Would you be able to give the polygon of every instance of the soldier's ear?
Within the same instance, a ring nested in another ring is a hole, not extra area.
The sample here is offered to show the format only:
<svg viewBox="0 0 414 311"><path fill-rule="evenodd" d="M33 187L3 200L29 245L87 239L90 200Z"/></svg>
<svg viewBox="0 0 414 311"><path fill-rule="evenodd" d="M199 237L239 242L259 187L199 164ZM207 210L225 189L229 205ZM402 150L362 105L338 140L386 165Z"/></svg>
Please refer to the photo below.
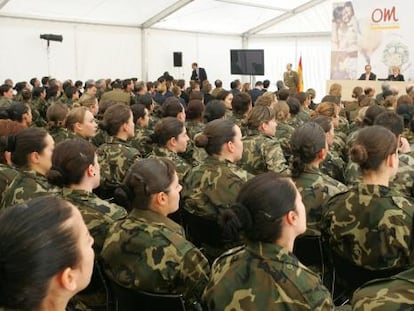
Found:
<svg viewBox="0 0 414 311"><path fill-rule="evenodd" d="M38 163L39 161L39 153L35 151L33 153L32 151L29 155L29 161L32 163Z"/></svg>

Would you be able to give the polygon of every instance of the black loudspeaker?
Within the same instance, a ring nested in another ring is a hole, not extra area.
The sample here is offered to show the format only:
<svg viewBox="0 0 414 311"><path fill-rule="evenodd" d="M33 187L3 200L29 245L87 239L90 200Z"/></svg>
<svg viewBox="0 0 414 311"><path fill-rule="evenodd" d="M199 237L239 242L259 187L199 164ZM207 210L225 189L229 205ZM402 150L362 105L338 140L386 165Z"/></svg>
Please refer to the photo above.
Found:
<svg viewBox="0 0 414 311"><path fill-rule="evenodd" d="M174 67L182 67L182 52L173 52L173 61Z"/></svg>

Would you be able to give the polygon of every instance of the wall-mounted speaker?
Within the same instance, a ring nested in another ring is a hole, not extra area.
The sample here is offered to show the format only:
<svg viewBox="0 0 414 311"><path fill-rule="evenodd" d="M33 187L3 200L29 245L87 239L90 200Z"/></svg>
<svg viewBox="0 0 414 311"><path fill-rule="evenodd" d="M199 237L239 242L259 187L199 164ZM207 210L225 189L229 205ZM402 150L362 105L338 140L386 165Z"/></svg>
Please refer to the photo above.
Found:
<svg viewBox="0 0 414 311"><path fill-rule="evenodd" d="M174 67L182 67L182 52L173 52L173 61Z"/></svg>

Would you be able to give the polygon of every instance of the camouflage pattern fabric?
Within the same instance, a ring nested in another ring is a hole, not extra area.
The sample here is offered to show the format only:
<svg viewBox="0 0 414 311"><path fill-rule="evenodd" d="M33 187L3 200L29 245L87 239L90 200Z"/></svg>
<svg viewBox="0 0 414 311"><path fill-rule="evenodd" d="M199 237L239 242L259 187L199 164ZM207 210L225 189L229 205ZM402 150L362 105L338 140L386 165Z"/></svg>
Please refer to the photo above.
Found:
<svg viewBox="0 0 414 311"><path fill-rule="evenodd" d="M203 296L210 311L218 310L222 311L239 310L259 311L268 310L288 310L295 311L308 310L317 311L335 309L329 292L323 285L317 274L313 272L299 262L297 258L285 249L275 245L261 242L248 242L246 247L235 248L225 253L216 260L212 268L212 276Z"/></svg>
<svg viewBox="0 0 414 311"><path fill-rule="evenodd" d="M322 230L329 242L332 251L348 261L366 269L377 270L406 267L409 263L409 248L410 232L414 208L413 204L400 194L385 186L360 183L354 186L348 191L336 195L327 202L326 209L322 222Z"/></svg>
<svg viewBox="0 0 414 311"><path fill-rule="evenodd" d="M223 159L219 159L209 155L204 162L190 170L185 179L183 185L182 197L183 206L187 211L193 214L213 219L217 218L220 209L227 208L234 203L242 184L254 176L241 168L229 161Z"/></svg>
<svg viewBox="0 0 414 311"><path fill-rule="evenodd" d="M302 121L304 123L310 121L310 109L306 107L301 107L301 109L297 115L296 117Z"/></svg>
<svg viewBox="0 0 414 311"><path fill-rule="evenodd" d="M3 197L3 194L6 190L15 177L18 175L18 171L15 169L7 165L0 163L0 203Z"/></svg>
<svg viewBox="0 0 414 311"><path fill-rule="evenodd" d="M101 199L93 193L83 190L63 188L61 194L64 199L70 202L78 208L90 232L94 239L94 243L93 247L97 255L99 256L110 227L114 221L122 219L126 217L127 213L124 208Z"/></svg>
<svg viewBox="0 0 414 311"><path fill-rule="evenodd" d="M294 182L302 196L302 200L305 206L306 212L307 230L304 235L320 236L320 230L324 204L327 200L336 194L347 190L346 186L332 178L322 173L318 168L307 166L302 174L298 178L294 178Z"/></svg>
<svg viewBox="0 0 414 311"><path fill-rule="evenodd" d="M116 137L108 136L107 141L96 150L98 161L100 165L101 185L104 188L112 188L120 184L123 180L126 173L129 168L135 161L140 159L138 150L130 146L129 142L128 142Z"/></svg>
<svg viewBox="0 0 414 311"><path fill-rule="evenodd" d="M102 252L105 270L110 279L123 287L159 293L182 293L190 306L194 301L199 301L209 278L210 268L207 260L197 248L184 238L182 227L166 217L152 211L133 209L125 220L116 222L111 228Z"/></svg>
<svg viewBox="0 0 414 311"><path fill-rule="evenodd" d="M412 198L414 197L414 158L407 154L399 154L399 165L398 170L396 176L390 182L389 187L407 197ZM350 185L355 184L361 182L362 178L361 171L359 165L351 161L347 165L345 172L345 176L347 184Z"/></svg>
<svg viewBox="0 0 414 311"><path fill-rule="evenodd" d="M6 109L11 106L12 102L12 100L6 97L2 96L0 96L0 108L6 108Z"/></svg>
<svg viewBox="0 0 414 311"><path fill-rule="evenodd" d="M285 159L289 159L291 155L290 142L291 137L295 129L291 126L288 124L284 122L277 121L277 125L275 137L279 142L285 157Z"/></svg>
<svg viewBox="0 0 414 311"><path fill-rule="evenodd" d="M53 137L55 144L57 144L62 141L69 138L69 133L66 128L60 127L54 127L50 129L48 129L49 134Z"/></svg>
<svg viewBox="0 0 414 311"><path fill-rule="evenodd" d="M176 153L165 148L164 147L154 146L153 150L148 156L148 158L157 158L162 157L170 159L175 165L176 166L176 170L180 183L182 182L184 178L191 168L191 165Z"/></svg>
<svg viewBox="0 0 414 311"><path fill-rule="evenodd" d="M232 113L227 116L228 121L229 120L238 126L240 127L238 128L243 128L244 126L244 121L246 116L242 114L236 113L232 111Z"/></svg>
<svg viewBox="0 0 414 311"><path fill-rule="evenodd" d="M187 134L191 140L194 140L195 135L202 132L205 126L205 124L199 121L195 121L189 120L190 121L186 121L185 127L186 125Z"/></svg>
<svg viewBox="0 0 414 311"><path fill-rule="evenodd" d="M342 158L335 153L330 150L329 150L324 160L320 165L320 170L325 174L342 183L346 182L345 181L345 165L346 165Z"/></svg>
<svg viewBox="0 0 414 311"><path fill-rule="evenodd" d="M98 128L96 132L96 135L90 139L91 143L92 143L97 147L99 147L105 143L110 137L107 132L108 131L103 130L100 128ZM95 121L98 125L99 121L96 120Z"/></svg>
<svg viewBox="0 0 414 311"><path fill-rule="evenodd" d="M40 98L37 98L32 100L31 104L34 108L40 115L44 120L47 120L46 113L47 113L47 109L51 106L50 102L49 102L44 99Z"/></svg>
<svg viewBox="0 0 414 311"><path fill-rule="evenodd" d="M287 124L296 129L296 128L300 127L300 126L305 123L301 120L301 119L297 117L297 115L293 116L292 116L290 120L288 120Z"/></svg>
<svg viewBox="0 0 414 311"><path fill-rule="evenodd" d="M135 128L135 133L134 137L130 140L130 143L133 148L137 149L143 158L147 157L151 152L153 148L153 147L150 141L150 135L154 132L146 128L144 128L137 126Z"/></svg>
<svg viewBox="0 0 414 311"><path fill-rule="evenodd" d="M249 129L247 136L243 137L242 141L243 143L243 155L239 165L248 172L255 175L269 171L274 171L288 177L291 173L278 140L273 137L264 135L257 130Z"/></svg>
<svg viewBox="0 0 414 311"><path fill-rule="evenodd" d="M352 307L354 311L394 311L413 310L414 302L414 268L400 273L389 278L379 279L368 282L355 292L352 299Z"/></svg>
<svg viewBox="0 0 414 311"><path fill-rule="evenodd" d="M55 194L58 192L58 188L54 187L47 181L46 177L34 171L30 171L22 170L18 169L18 173L9 186L3 194L2 202L0 207L3 208L9 207L40 196L51 194Z"/></svg>

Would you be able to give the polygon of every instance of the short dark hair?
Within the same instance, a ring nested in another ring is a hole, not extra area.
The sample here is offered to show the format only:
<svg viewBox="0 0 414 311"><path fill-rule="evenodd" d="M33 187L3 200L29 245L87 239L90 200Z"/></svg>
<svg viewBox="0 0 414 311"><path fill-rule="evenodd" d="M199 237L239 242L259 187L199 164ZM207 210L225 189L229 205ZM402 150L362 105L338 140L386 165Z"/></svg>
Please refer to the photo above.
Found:
<svg viewBox="0 0 414 311"><path fill-rule="evenodd" d="M172 137L177 138L182 132L185 126L183 122L174 117L166 117L159 120L156 124L154 128L154 132L151 136L152 141L160 146L165 146Z"/></svg>
<svg viewBox="0 0 414 311"><path fill-rule="evenodd" d="M238 93L240 94L235 94L233 97L232 104L231 102L233 112L241 114L245 114L249 109L249 108L252 104L252 100L250 95L246 93Z"/></svg>
<svg viewBox="0 0 414 311"><path fill-rule="evenodd" d="M99 127L107 132L111 136L115 136L118 132L123 124L128 123L131 116L131 108L123 103L118 103L109 106L104 113L103 120L99 123Z"/></svg>

